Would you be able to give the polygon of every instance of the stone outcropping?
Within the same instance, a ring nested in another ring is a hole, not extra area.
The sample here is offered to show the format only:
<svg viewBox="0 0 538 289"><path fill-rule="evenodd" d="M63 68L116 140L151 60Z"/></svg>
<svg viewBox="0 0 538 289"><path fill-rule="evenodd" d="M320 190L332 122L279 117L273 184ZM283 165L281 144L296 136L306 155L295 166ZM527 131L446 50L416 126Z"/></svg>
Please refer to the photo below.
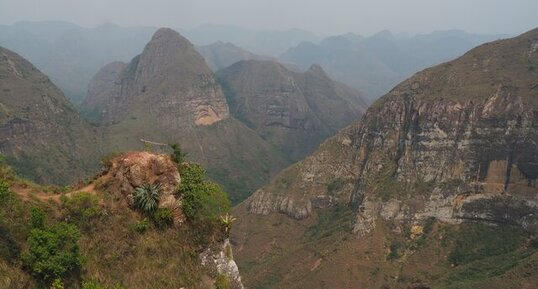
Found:
<svg viewBox="0 0 538 289"><path fill-rule="evenodd" d="M219 247L215 249L209 248L200 254L200 258L203 266L209 269L211 275L215 278L219 275L223 275L228 281L231 289L244 289L236 262L234 261L233 256L231 245L228 239L227 239L222 242Z"/></svg>
<svg viewBox="0 0 538 289"><path fill-rule="evenodd" d="M135 189L140 186L159 184L161 189L161 201L160 206L174 208L175 199L174 195L177 191L181 179L177 168L177 164L173 162L169 155L158 155L147 152L130 152L110 160L104 173L99 179L97 188L102 190L121 194L128 202L131 207L134 203L134 197Z"/></svg>

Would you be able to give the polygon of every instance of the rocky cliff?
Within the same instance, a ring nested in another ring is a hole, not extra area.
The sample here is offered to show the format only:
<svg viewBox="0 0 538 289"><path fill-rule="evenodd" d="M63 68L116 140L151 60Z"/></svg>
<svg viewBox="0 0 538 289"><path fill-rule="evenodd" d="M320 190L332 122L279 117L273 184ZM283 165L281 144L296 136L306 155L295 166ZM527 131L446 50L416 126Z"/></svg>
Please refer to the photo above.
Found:
<svg viewBox="0 0 538 289"><path fill-rule="evenodd" d="M249 60L239 62L225 69L218 72L218 76L225 90L232 112L235 116L260 134L263 138L282 150L293 160L298 160L314 150L320 142L341 128L358 119L365 111L368 103L361 93L342 84L332 81L319 66L313 66L304 73L292 72L278 62Z"/></svg>
<svg viewBox="0 0 538 289"><path fill-rule="evenodd" d="M314 255L334 266L343 262L358 263L371 269L373 265L351 260L339 253L353 251L361 257L391 252L386 259L399 258L401 265L393 277L397 281L394 288L403 288L413 280L425 280L442 288L452 283L454 271L446 270L446 256L456 254L446 242L448 234L441 231L432 236L430 250L436 250L445 256L420 251L415 242L432 220L437 220L440 227L469 222L498 225L499 232L514 226L532 235L538 233L538 188L535 181L538 176L538 81L538 29L514 38L490 43L475 48L456 60L420 72L397 86L371 106L360 122L355 123L321 145L314 154L286 169L237 208L237 213L243 216L235 237L246 252L239 255L240 261L264 263L267 259L252 259L251 247L269 249L271 240L281 240L278 249L298 243L292 253L308 258L310 250L330 251L344 259L321 253ZM309 245L309 232L333 225L320 240L338 238L341 206L352 209L352 232L362 241L353 245L343 239L323 245ZM263 238L259 226L271 221L280 235L295 230L300 232L283 237L275 233ZM315 277L319 282L341 286L343 281L331 278L328 266ZM356 280L370 287L377 276L352 277L362 273L350 273L349 282ZM445 270L433 279L415 270L416 266L433 270ZM305 267L303 272L279 273L297 281L311 274ZM513 283L498 288L527 287L525 281L511 279ZM431 259L438 263L425 264L424 260L413 259L413 255ZM535 257L526 257L517 262L534 264ZM286 221L274 213L280 213L299 221ZM270 276L254 273L252 277L268 280ZM468 280L485 281L476 275L467 275ZM501 276L507 269L499 269L490 276ZM447 274L453 276L442 286L440 282ZM326 214L337 214L332 222L327 219ZM404 255L396 248L407 245ZM408 281L401 281L401 275L407 273ZM483 243L492 236L483 234ZM266 256L277 252L267 249ZM448 288L469 288L462 285ZM315 262L311 271L318 269ZM392 266L388 263L375 266ZM526 267L518 267L522 273Z"/></svg>
<svg viewBox="0 0 538 289"><path fill-rule="evenodd" d="M99 145L96 145L97 132L84 121L62 93L49 79L31 64L20 56L11 51L0 47L0 151L21 175L39 181L66 184L84 176L88 171L95 170L98 164Z"/></svg>

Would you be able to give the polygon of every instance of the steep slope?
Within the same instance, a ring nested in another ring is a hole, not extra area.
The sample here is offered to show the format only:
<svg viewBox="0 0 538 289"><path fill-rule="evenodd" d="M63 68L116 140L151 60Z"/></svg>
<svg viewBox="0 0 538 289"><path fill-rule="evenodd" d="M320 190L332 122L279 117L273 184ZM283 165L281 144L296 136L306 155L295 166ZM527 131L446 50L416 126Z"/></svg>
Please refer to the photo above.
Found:
<svg viewBox="0 0 538 289"><path fill-rule="evenodd" d="M196 47L197 50L204 58L209 67L214 71L218 71L219 70L227 67L239 61L244 60L274 60L273 58L265 56L257 55L228 42L226 43L219 41L212 44L201 46Z"/></svg>
<svg viewBox="0 0 538 289"><path fill-rule="evenodd" d="M515 38L489 43L475 48L456 60L422 71L400 84L370 107L361 121L348 127L321 145L313 155L281 172L268 184L235 209L240 221L233 236L241 249L238 254L240 267L245 269L246 285L252 288L302 288L313 287L341 288L359 283L362 287L415 288L530 288L536 285L538 257L535 235L538 231L538 189L535 184L538 173L538 81L538 28Z"/></svg>
<svg viewBox="0 0 538 289"><path fill-rule="evenodd" d="M363 37L349 33L344 35L327 37L318 44L308 42L304 42L282 54L280 59L296 64L304 70L313 64L320 64L328 73L332 77L364 92L368 97L375 99L386 93L396 84L420 70L455 58L474 46L506 36L502 35L475 35L460 31L438 31L430 34L411 36L394 36L388 31L382 31L369 37Z"/></svg>
<svg viewBox="0 0 538 289"><path fill-rule="evenodd" d="M342 84L332 81L319 66L312 66L306 73L297 73L290 71L280 64L272 61L258 61L253 60L239 62L217 73L219 79L225 90L233 114L262 136L266 140L280 149L293 160L298 160L313 151L321 141L333 134L339 129L358 119L366 109L367 102L360 93Z"/></svg>
<svg viewBox="0 0 538 289"><path fill-rule="evenodd" d="M139 52L157 28L151 27L122 27L112 24L106 24L93 28L84 28L71 23L55 21L42 21L40 22L20 22L7 26L0 26L0 45L18 53L27 59L51 78L52 82L59 87L72 102L78 105L84 99L88 84L94 74L105 64L116 60L127 61Z"/></svg>
<svg viewBox="0 0 538 289"><path fill-rule="evenodd" d="M170 144L179 142L188 153L189 157L207 166L211 177L225 186L233 201L241 200L286 163L279 152L263 140L253 131L229 115L228 106L220 86L202 57L189 41L171 29L163 28L158 30L139 56L135 57L127 66L120 64L113 64L106 66L95 76L86 99L82 107L94 120L101 124L105 132L107 151L122 151L142 147L141 139Z"/></svg>
<svg viewBox="0 0 538 289"><path fill-rule="evenodd" d="M61 184L66 184L84 176L89 171L97 169L99 148L97 142L95 129L86 124L60 90L54 86L48 78L22 57L6 49L0 47L0 153L4 155L8 161L21 175L37 181Z"/></svg>

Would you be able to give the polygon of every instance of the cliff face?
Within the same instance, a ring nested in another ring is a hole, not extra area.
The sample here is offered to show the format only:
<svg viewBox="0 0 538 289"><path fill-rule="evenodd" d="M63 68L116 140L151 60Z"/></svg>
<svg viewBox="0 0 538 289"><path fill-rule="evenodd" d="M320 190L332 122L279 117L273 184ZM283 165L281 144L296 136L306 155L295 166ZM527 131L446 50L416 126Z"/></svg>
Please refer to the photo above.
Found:
<svg viewBox="0 0 538 289"><path fill-rule="evenodd" d="M399 85L371 106L360 122L347 127L321 145L315 153L281 172L236 209L240 219L234 237L242 251L237 252L240 268L249 268L248 263L257 268L246 273L247 287L254 282L278 279L270 288L281 286L296 288L322 285L341 287L358 282L365 287L378 287L389 279L397 280L390 288L405 288L417 279L444 288L486 288L494 275L503 280L507 269L501 269L482 279L470 273L473 269L465 267L460 268L449 258L461 244L450 238L469 238L471 246L481 246L496 233L491 233L475 239L465 233L468 224L494 224L499 232L513 227L528 233L509 233L513 237L538 233L538 189L536 182L538 175L538 71L538 29L515 38L494 42L477 47L454 61L422 71ZM520 273L536 262L536 249L531 248L518 262L526 265L513 270L510 276L518 276L499 283L498 288L527 288L525 278L536 279L536 273ZM350 209L351 235L346 235L339 230L347 223L342 207ZM466 274L470 285L450 285L456 273ZM424 233L427 227L432 228L432 220L437 220L434 231L429 237ZM487 272L486 263L477 263L472 268ZM260 272L274 266L276 277ZM493 266L504 266L493 259L485 259ZM262 248L262 257L255 257L255 248ZM320 236L312 246L312 237L321 231ZM426 245L417 242L423 234ZM433 278L422 272L436 272ZM334 271L343 272L348 273L334 276ZM373 262L380 259L388 262Z"/></svg>
<svg viewBox="0 0 538 289"><path fill-rule="evenodd" d="M319 66L314 66L305 73L292 72L277 62L252 60L239 62L217 73L225 91L233 114L271 143L280 148L293 160L300 159L315 149L323 139L333 134L339 129L359 118L366 110L367 102L359 92L331 80Z"/></svg>
<svg viewBox="0 0 538 289"><path fill-rule="evenodd" d="M38 181L66 184L84 176L88 171L96 169L99 149L96 140L97 134L79 115L59 89L54 86L47 76L43 74L27 61L18 55L6 49L0 48L0 153L6 156L9 163L22 175Z"/></svg>
<svg viewBox="0 0 538 289"><path fill-rule="evenodd" d="M495 42L478 47L456 60L421 72L396 87L372 106L360 122L345 129L336 137L328 141L312 156L289 169L297 176L287 181L292 185L291 194L284 190L275 193L271 186L290 175L287 171L248 201L253 213L266 213L279 206L262 200L285 198L308 212L317 196L333 180L342 179L343 202L350 202L358 208L357 231L373 226L374 216L397 216L408 220L433 216L448 221L457 221L461 219L482 219L493 222L518 224L535 231L538 219L531 213L537 209L536 196L538 190L535 181L538 176L538 150L536 143L538 136L538 108L536 84L536 70L532 68L538 61L536 50L538 32L532 31L517 38ZM294 191L303 191L301 197L294 195ZM337 166L343 167L340 172L335 173Z"/></svg>

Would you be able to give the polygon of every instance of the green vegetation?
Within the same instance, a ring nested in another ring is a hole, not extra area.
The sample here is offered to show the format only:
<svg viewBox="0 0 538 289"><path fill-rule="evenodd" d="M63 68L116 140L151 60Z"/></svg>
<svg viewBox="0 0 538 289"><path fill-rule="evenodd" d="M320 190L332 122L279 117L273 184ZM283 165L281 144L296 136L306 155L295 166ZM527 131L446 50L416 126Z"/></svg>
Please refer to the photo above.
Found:
<svg viewBox="0 0 538 289"><path fill-rule="evenodd" d="M173 161L179 165L181 165L185 160L187 153L184 152L179 144L171 144L170 147L173 151L171 155Z"/></svg>
<svg viewBox="0 0 538 289"><path fill-rule="evenodd" d="M100 283L96 281L84 281L82 284L82 289L122 289L123 287L119 285L115 285L111 287L103 285Z"/></svg>
<svg viewBox="0 0 538 289"><path fill-rule="evenodd" d="M337 178L328 183L327 186L327 192L329 193L333 193L338 191L342 189L345 184L345 181L341 178Z"/></svg>
<svg viewBox="0 0 538 289"><path fill-rule="evenodd" d="M352 209L346 205L338 204L331 208L319 211L316 222L313 226L309 227L305 233L305 237L309 240L316 240L327 237L331 236L338 232L342 232L346 233L351 231L354 214Z"/></svg>
<svg viewBox="0 0 538 289"><path fill-rule="evenodd" d="M154 184L150 185L144 185L135 189L135 194L134 198L135 206L143 212L149 215L153 214L158 207L160 201L161 193L161 189L160 184Z"/></svg>
<svg viewBox="0 0 538 289"><path fill-rule="evenodd" d="M460 231L454 241L455 245L448 257L449 262L458 265L466 264L473 261L480 260L493 256L504 254L515 250L520 247L525 239L522 231L515 228L504 226L490 226L478 223L463 224Z"/></svg>
<svg viewBox="0 0 538 289"><path fill-rule="evenodd" d="M65 213L65 218L76 224L80 227L86 230L91 230L92 222L98 218L100 214L99 201L98 197L96 195L86 192L79 192L69 197L63 196L61 198L62 204L61 206Z"/></svg>
<svg viewBox="0 0 538 289"><path fill-rule="evenodd" d="M228 279L225 275L219 274L216 279L215 284L215 288L218 289L229 289L230 287L230 283Z"/></svg>
<svg viewBox="0 0 538 289"><path fill-rule="evenodd" d="M50 288L53 289L64 289L64 285L62 281L60 280L62 279L55 279L52 283Z"/></svg>
<svg viewBox="0 0 538 289"><path fill-rule="evenodd" d="M399 251L402 245L402 244L396 241L394 241L389 245L390 250L389 254L387 256L387 260L389 260L391 261L399 258Z"/></svg>
<svg viewBox="0 0 538 289"><path fill-rule="evenodd" d="M28 251L23 253L22 260L28 271L39 280L47 282L51 282L58 278L64 277L79 270L82 264L82 259L80 255L78 241L80 237L80 232L75 225L62 222L52 226L43 228L35 228L31 230L27 240L28 246Z"/></svg>
<svg viewBox="0 0 538 289"><path fill-rule="evenodd" d="M153 216L153 219L158 228L166 228L172 225L173 223L173 213L171 209L167 208L158 208L155 212Z"/></svg>
<svg viewBox="0 0 538 289"><path fill-rule="evenodd" d="M147 231L149 227L149 223L147 219L142 219L144 220L138 221L136 222L134 226L134 230L139 233L143 233Z"/></svg>
<svg viewBox="0 0 538 289"><path fill-rule="evenodd" d="M211 220L216 221L222 215L229 212L231 205L226 194L219 185L205 179L205 171L199 164L183 164L181 170L182 176L182 180L179 187L179 192L183 197L183 210L186 216L191 220Z"/></svg>

